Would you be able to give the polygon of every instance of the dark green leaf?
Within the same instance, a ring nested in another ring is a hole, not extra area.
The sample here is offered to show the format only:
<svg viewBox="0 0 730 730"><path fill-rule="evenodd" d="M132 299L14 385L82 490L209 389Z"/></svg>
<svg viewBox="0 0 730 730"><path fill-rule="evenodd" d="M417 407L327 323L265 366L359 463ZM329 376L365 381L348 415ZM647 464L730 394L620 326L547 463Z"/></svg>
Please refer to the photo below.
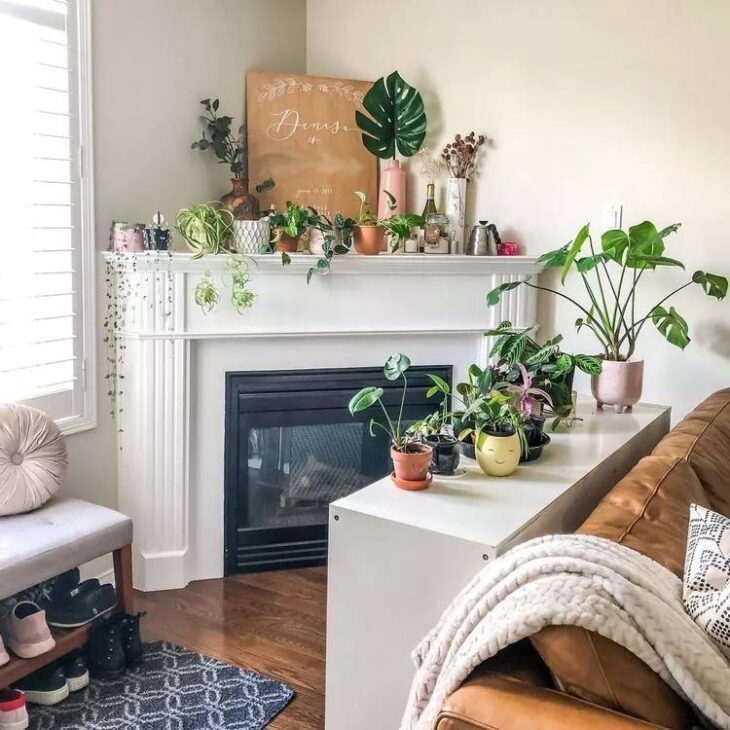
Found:
<svg viewBox="0 0 730 730"><path fill-rule="evenodd" d="M665 247L662 239L653 223L646 221L629 228L629 239L630 243L626 260L626 265L630 268L651 268L651 265L646 263L640 256L662 256Z"/></svg>
<svg viewBox="0 0 730 730"><path fill-rule="evenodd" d="M383 396L384 392L382 388L373 386L369 386L362 389L352 397L348 405L349 412L353 415L359 412L366 410L376 403Z"/></svg>
<svg viewBox="0 0 730 730"><path fill-rule="evenodd" d="M576 354L574 357L575 365L582 371L590 375L596 375L600 373L602 369L602 362L600 358L582 354Z"/></svg>
<svg viewBox="0 0 730 730"><path fill-rule="evenodd" d="M669 235L675 232L681 227L681 223L677 223L669 226L661 230L658 234L660 238L664 238Z"/></svg>
<svg viewBox="0 0 730 730"><path fill-rule="evenodd" d="M631 261L634 268L654 268L657 266L672 266L684 269L684 265L678 260L662 256L641 254L632 254Z"/></svg>
<svg viewBox="0 0 730 730"><path fill-rule="evenodd" d="M672 344L683 350L689 344L688 327L686 320L671 306L668 311L660 306L656 306L652 312L652 321L662 335Z"/></svg>
<svg viewBox="0 0 730 730"><path fill-rule="evenodd" d="M281 253L281 257L282 265L284 266L289 265L291 262L291 258L288 253L284 252Z"/></svg>
<svg viewBox="0 0 730 730"><path fill-rule="evenodd" d="M568 253L568 244L558 249L543 253L538 259L538 263L542 264L546 267L550 268L552 267L561 268L566 264Z"/></svg>
<svg viewBox="0 0 730 730"><path fill-rule="evenodd" d="M576 260L576 266L579 272L584 273L590 271L601 263L611 259L612 258L608 253L604 252Z"/></svg>
<svg viewBox="0 0 730 730"><path fill-rule="evenodd" d="M581 229L568 249L566 259L562 270L561 283L564 283L570 268L585 242L589 236L589 224L585 224Z"/></svg>
<svg viewBox="0 0 730 730"><path fill-rule="evenodd" d="M624 231L617 229L612 229L603 233L601 237L602 249L610 258L617 262L622 262L624 253L629 245L629 237Z"/></svg>
<svg viewBox="0 0 730 730"><path fill-rule="evenodd" d="M728 279L722 276L717 275L701 271L695 271L692 277L693 282L701 285L707 295L714 297L720 300L724 299L728 291Z"/></svg>
<svg viewBox="0 0 730 730"><path fill-rule="evenodd" d="M383 372L386 378L391 381L397 380L401 375L407 371L411 364L410 359L405 355L401 353L395 353L389 357L384 366Z"/></svg>
<svg viewBox="0 0 730 730"><path fill-rule="evenodd" d="M428 376L435 385L429 390L433 390L435 387L435 392L441 392L447 396L450 392L450 388L448 384L444 379L439 376L431 374L428 374Z"/></svg>
<svg viewBox="0 0 730 730"><path fill-rule="evenodd" d="M568 373L572 369L574 365L573 357L566 353L561 353L557 359L555 363L555 375L558 376Z"/></svg>
<svg viewBox="0 0 730 730"><path fill-rule="evenodd" d="M500 285L488 293L486 299L488 306L493 306L498 304L503 293L510 291L527 282L529 279L515 282L507 282Z"/></svg>

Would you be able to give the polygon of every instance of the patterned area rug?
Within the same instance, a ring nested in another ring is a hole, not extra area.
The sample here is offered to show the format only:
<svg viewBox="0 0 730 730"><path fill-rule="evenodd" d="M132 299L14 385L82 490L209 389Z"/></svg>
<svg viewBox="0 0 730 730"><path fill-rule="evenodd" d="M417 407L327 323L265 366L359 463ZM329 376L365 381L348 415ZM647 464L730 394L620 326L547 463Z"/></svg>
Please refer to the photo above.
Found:
<svg viewBox="0 0 730 730"><path fill-rule="evenodd" d="M29 706L30 730L260 730L291 701L294 695L293 688L266 677L178 647L165 642L146 644L147 650L143 664L114 679L93 678L88 688L73 694L66 700L53 707Z"/></svg>

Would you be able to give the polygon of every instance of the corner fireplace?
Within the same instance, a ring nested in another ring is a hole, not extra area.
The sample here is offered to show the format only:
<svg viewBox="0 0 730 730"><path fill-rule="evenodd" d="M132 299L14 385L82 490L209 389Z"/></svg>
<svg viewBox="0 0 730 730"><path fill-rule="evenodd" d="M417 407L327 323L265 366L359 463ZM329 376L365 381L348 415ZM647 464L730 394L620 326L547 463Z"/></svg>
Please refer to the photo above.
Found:
<svg viewBox="0 0 730 730"><path fill-rule="evenodd" d="M366 385L382 386L386 405L396 407L400 404L401 384L388 381L378 367L339 369L226 373L224 564L226 574L325 564L327 552L328 504L359 489L390 472L389 442L383 433L371 438L368 425L372 412L351 417L346 405L353 394ZM404 412L407 423L433 412L437 404L424 395L430 384L427 373L437 374L451 384L452 366L413 366L408 373L408 389Z"/></svg>

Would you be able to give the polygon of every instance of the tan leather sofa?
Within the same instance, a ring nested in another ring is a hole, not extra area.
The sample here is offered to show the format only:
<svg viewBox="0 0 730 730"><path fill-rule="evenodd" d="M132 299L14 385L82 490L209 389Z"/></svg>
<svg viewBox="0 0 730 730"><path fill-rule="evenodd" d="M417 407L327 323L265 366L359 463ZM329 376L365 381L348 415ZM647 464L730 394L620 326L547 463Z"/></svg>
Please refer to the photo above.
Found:
<svg viewBox="0 0 730 730"><path fill-rule="evenodd" d="M688 730L700 726L691 708L649 667L619 645L591 632L576 627L552 626L484 663L446 702L435 725L437 730L548 730L579 728L610 730L661 728ZM730 516L730 388L711 395L674 429L611 490L578 531L582 533L596 535L624 544L654 559L681 577L684 568L689 506L693 501Z"/></svg>

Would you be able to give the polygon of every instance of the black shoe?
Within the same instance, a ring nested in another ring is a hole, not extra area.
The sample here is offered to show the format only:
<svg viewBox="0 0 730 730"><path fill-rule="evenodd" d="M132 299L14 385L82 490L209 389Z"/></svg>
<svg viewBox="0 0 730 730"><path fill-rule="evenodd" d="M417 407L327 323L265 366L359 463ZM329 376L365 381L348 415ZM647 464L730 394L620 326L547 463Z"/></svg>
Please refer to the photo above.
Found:
<svg viewBox="0 0 730 730"><path fill-rule="evenodd" d="M22 679L13 686L25 693L27 702L46 706L55 705L67 698L69 694L69 689L64 671L60 666L50 665Z"/></svg>
<svg viewBox="0 0 730 730"><path fill-rule="evenodd" d="M118 620L110 619L98 623L92 628L86 651L89 670L93 676L111 677L119 675L126 667L126 661L124 649L121 640L121 626Z"/></svg>
<svg viewBox="0 0 730 730"><path fill-rule="evenodd" d="M61 599L65 599L68 594L80 584L80 572L78 568L74 568L61 574L54 579L51 588L49 602L56 602Z"/></svg>
<svg viewBox="0 0 730 730"><path fill-rule="evenodd" d="M142 662L144 651L144 646L141 639L140 632L140 618L146 614L138 612L137 614L125 615L121 616L119 620L121 631L121 639L125 654L126 660L128 664L136 664Z"/></svg>
<svg viewBox="0 0 730 730"><path fill-rule="evenodd" d="M99 585L97 580L93 579L80 584L75 595L70 595L64 602L51 604L47 609L47 620L49 625L58 628L74 628L82 626L107 613L115 608L117 604L116 592L113 586L107 584Z"/></svg>
<svg viewBox="0 0 730 730"><path fill-rule="evenodd" d="M89 684L89 671L84 658L80 653L72 653L58 661L64 672L68 686L69 692L76 692L86 688Z"/></svg>

